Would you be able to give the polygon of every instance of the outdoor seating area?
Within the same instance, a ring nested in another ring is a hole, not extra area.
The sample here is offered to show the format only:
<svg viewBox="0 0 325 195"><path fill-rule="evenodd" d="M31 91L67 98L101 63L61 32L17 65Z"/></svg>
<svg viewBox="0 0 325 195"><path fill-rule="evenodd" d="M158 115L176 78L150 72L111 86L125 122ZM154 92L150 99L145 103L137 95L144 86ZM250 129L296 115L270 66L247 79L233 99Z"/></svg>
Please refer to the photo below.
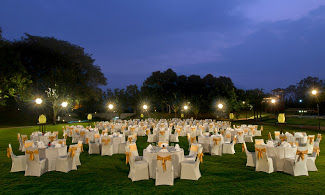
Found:
<svg viewBox="0 0 325 195"><path fill-rule="evenodd" d="M25 176L40 176L46 172L55 171L67 173L72 170L78 171L78 167L82 167L82 162L79 155L84 152L87 144L89 155L111 156L117 154L125 155L126 164L129 164L129 174L124 176L130 178L132 182L143 180L155 179L155 185L174 185L174 179L179 178L183 180L198 180L205 175L200 173L200 164L204 163L205 155L218 156L236 153L235 145L239 143L248 160L240 166L254 167L256 172L262 171L266 173L281 172L295 176L308 176L309 171L318 171L316 164L320 151L321 134L313 135L308 135L304 132L291 133L287 132L274 131L274 137L269 131L266 142L261 137L264 128L257 125L233 125L228 121L181 119L174 118L170 120L163 119L157 120L153 119L139 120L119 120L112 122L96 122L94 126L70 125L63 126L62 139L57 131L44 133L38 132L32 132L30 136L18 134L19 149L26 155L15 156L10 143L6 155L12 159L11 172L25 172ZM137 144L138 137L144 137L148 145L142 150L143 157L139 155ZM178 137L186 137L188 143L185 148L180 147ZM250 152L245 144L254 142L254 151ZM66 139L71 139L71 144L67 145ZM151 134L153 139L148 139ZM189 151L188 155L183 151Z"/></svg>

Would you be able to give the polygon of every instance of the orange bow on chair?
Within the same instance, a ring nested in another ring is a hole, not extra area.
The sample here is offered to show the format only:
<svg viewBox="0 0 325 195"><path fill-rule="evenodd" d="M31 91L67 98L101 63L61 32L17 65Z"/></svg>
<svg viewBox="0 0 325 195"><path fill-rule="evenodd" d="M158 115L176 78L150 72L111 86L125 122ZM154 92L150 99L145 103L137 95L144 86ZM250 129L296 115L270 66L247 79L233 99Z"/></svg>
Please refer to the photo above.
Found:
<svg viewBox="0 0 325 195"><path fill-rule="evenodd" d="M270 131L268 134L268 139L271 140L272 140L272 136Z"/></svg>
<svg viewBox="0 0 325 195"><path fill-rule="evenodd" d="M255 148L255 151L259 152L258 153L258 159L259 161L262 157L263 160L263 152L266 152L266 149L264 148Z"/></svg>
<svg viewBox="0 0 325 195"><path fill-rule="evenodd" d="M78 143L78 147L79 147L81 152L83 152L83 144L82 143Z"/></svg>
<svg viewBox="0 0 325 195"><path fill-rule="evenodd" d="M67 152L69 152L71 157L74 157L75 153L77 149L77 147L69 147L69 151Z"/></svg>
<svg viewBox="0 0 325 195"><path fill-rule="evenodd" d="M191 144L195 142L196 141L196 137L191 137L190 140Z"/></svg>
<svg viewBox="0 0 325 195"><path fill-rule="evenodd" d="M160 131L159 133L163 136L165 133L165 131Z"/></svg>
<svg viewBox="0 0 325 195"><path fill-rule="evenodd" d="M219 145L218 144L221 140L221 138L213 138L213 143L214 141L215 145Z"/></svg>
<svg viewBox="0 0 325 195"><path fill-rule="evenodd" d="M314 140L314 137L308 137L307 139L309 140L309 144L312 144Z"/></svg>
<svg viewBox="0 0 325 195"><path fill-rule="evenodd" d="M56 138L56 136L49 136L48 138L52 143Z"/></svg>
<svg viewBox="0 0 325 195"><path fill-rule="evenodd" d="M245 152L246 151L244 143L242 145L242 152Z"/></svg>
<svg viewBox="0 0 325 195"><path fill-rule="evenodd" d="M317 137L319 140L320 142L322 139L322 135L320 134L318 134Z"/></svg>
<svg viewBox="0 0 325 195"><path fill-rule="evenodd" d="M198 153L197 157L198 157L201 163L203 162L203 155L204 157L203 153Z"/></svg>
<svg viewBox="0 0 325 195"><path fill-rule="evenodd" d="M30 150L26 150L26 154L27 154L31 155L29 156L30 160L34 160L34 155L39 154L38 150L33 150L35 151Z"/></svg>
<svg viewBox="0 0 325 195"><path fill-rule="evenodd" d="M314 151L318 157L320 152L320 151L319 147L314 147L313 149L313 153Z"/></svg>
<svg viewBox="0 0 325 195"><path fill-rule="evenodd" d="M132 137L128 137L129 144L130 143L131 143L133 139Z"/></svg>
<svg viewBox="0 0 325 195"><path fill-rule="evenodd" d="M298 155L298 162L301 158L301 160L304 160L306 154L307 155L308 154L308 150L303 151L297 150L296 155Z"/></svg>
<svg viewBox="0 0 325 195"><path fill-rule="evenodd" d="M11 152L12 152L11 148L7 148L7 157L10 158L11 156Z"/></svg>
<svg viewBox="0 0 325 195"><path fill-rule="evenodd" d="M130 160L130 157L131 153L129 152L125 152L126 156L126 164L128 164Z"/></svg>
<svg viewBox="0 0 325 195"><path fill-rule="evenodd" d="M162 157L158 155L157 158L157 160L161 160L162 162L162 166L164 171L166 171L166 161L169 161L167 160L171 161L171 155L164 157Z"/></svg>
<svg viewBox="0 0 325 195"><path fill-rule="evenodd" d="M109 139L102 139L102 143L103 141L104 145L108 145L109 144L111 140Z"/></svg>

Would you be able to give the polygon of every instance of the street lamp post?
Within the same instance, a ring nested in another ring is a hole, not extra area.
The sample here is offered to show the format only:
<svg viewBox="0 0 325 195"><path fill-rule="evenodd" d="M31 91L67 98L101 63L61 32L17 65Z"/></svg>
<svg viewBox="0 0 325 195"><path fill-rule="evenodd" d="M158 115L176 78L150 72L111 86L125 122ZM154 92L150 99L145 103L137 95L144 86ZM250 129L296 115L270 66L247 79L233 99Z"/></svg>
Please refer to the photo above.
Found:
<svg viewBox="0 0 325 195"><path fill-rule="evenodd" d="M320 130L320 113L319 102L318 95L317 97L318 91L315 89L313 89L311 93L316 97L317 109L318 124L318 130Z"/></svg>

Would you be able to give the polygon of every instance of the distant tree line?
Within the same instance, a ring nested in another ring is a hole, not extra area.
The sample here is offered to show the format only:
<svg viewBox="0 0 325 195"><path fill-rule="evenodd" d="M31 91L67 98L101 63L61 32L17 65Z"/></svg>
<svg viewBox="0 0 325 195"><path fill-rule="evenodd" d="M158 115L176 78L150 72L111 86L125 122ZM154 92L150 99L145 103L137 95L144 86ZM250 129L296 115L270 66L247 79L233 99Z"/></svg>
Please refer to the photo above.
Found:
<svg viewBox="0 0 325 195"><path fill-rule="evenodd" d="M227 115L231 112L237 114L241 111L249 110L254 113L254 118L260 118L263 111L267 110L268 104L264 101L266 97L275 96L279 98L279 110L289 107L308 106L313 106L315 101L309 92L312 88L317 88L320 92L318 102L324 102L324 81L314 77L307 77L295 85L291 85L284 89L274 89L270 95L266 93L261 89L244 90L236 88L230 78L222 76L216 77L210 74L204 76L194 75L178 75L171 69L154 72L143 82L142 86L130 85L123 89L112 89L102 90L107 83L106 79L99 66L95 64L95 60L79 46L51 37L43 37L26 34L19 40L10 41L3 38L0 28L0 109L4 112L19 110L23 112L36 108L33 102L38 96L45 100L40 112L48 112L54 122L58 114L65 112L76 112L81 116L93 112L107 112L109 103L114 104L114 111L118 113L129 112L141 113L143 104L148 104L151 112L162 112L172 114L178 118L185 104L191 109L187 112L197 118L199 113L211 113ZM64 100L70 104L67 109L62 109L60 105ZM221 103L225 106L222 111L217 109L217 103Z"/></svg>

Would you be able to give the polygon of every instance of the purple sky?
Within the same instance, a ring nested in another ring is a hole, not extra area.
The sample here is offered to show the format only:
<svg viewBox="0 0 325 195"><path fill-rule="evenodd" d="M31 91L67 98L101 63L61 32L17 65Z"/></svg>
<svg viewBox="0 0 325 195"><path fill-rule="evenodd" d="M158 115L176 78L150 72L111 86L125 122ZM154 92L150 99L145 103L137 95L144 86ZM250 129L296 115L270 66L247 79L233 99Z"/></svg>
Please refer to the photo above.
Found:
<svg viewBox="0 0 325 195"><path fill-rule="evenodd" d="M231 77L237 87L248 89L253 88L263 88L267 90L279 87L286 87L290 84L294 84L306 76L316 76L325 80L325 0L230 0L224 1L208 0L204 1L180 0L91 0L58 0L54 1L36 0L2 0L0 4L0 24L4 37L11 40L20 38L25 32L33 35L50 36L69 41L85 48L96 60L96 64L101 66L103 71L108 79L108 88L123 87L129 84L136 84L141 85L143 81L151 72L171 68L179 74L196 74L203 75L210 73L216 76L222 75Z"/></svg>

